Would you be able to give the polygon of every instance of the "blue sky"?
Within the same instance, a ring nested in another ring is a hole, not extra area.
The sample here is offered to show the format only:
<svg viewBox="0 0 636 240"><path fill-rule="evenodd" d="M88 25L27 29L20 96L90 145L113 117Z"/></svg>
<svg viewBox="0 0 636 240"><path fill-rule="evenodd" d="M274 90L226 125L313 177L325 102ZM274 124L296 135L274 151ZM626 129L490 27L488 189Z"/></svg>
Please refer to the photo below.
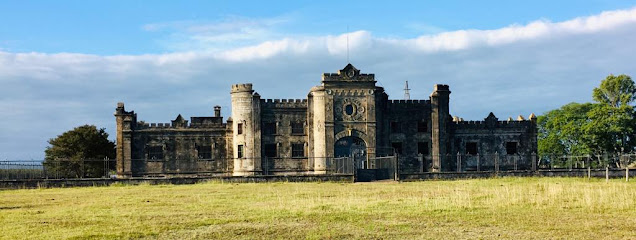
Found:
<svg viewBox="0 0 636 240"><path fill-rule="evenodd" d="M212 115L212 106L221 104L224 117L230 116L229 88L231 84L251 82L263 98L304 98L311 87L319 84L322 72L335 72L347 64L347 38L349 38L350 62L365 73L373 73L392 99L402 98L404 81L409 80L412 98L428 99L433 85L439 83L449 84L451 89L451 113L467 120L483 120L492 110L500 119L533 113L540 114L570 102L591 102L591 92L607 74L636 74L636 1L418 1L387 4L368 1L258 1L250 2L168 1L0 1L0 127L0 160L42 159L47 140L79 125L92 124L106 128L113 140L115 124L113 113L117 102L122 101L144 121L166 123L181 113L184 117Z"/></svg>
<svg viewBox="0 0 636 240"><path fill-rule="evenodd" d="M280 36L337 34L346 32L348 25L350 30L367 30L380 37L408 38L426 34L463 29L495 29L514 24L523 24L540 19L547 19L557 22L580 16L593 15L602 11L632 7L636 1L597 0L583 1L414 1L399 3L388 3L365 1L274 1L254 1L238 3L234 1L188 1L184 3L172 1L5 1L0 11L0 22L5 23L0 29L0 48L12 52L43 52L47 53L72 52L105 55L162 53L184 50L170 46L169 41L176 41L174 29L163 29L156 31L143 30L145 25L180 22L195 24L206 24L224 22L240 19L256 21L270 19L278 19L271 30Z"/></svg>

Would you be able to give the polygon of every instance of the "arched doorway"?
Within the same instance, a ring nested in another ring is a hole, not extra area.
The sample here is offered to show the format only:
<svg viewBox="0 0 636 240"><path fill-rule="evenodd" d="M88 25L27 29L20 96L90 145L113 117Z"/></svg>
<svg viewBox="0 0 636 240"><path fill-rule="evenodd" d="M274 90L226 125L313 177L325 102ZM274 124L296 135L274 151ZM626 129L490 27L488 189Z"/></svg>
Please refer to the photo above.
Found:
<svg viewBox="0 0 636 240"><path fill-rule="evenodd" d="M353 136L348 136L340 139L336 142L334 147L335 157L351 157L353 160L355 165L357 169L362 169L366 168L367 155L367 151L366 144L361 138Z"/></svg>

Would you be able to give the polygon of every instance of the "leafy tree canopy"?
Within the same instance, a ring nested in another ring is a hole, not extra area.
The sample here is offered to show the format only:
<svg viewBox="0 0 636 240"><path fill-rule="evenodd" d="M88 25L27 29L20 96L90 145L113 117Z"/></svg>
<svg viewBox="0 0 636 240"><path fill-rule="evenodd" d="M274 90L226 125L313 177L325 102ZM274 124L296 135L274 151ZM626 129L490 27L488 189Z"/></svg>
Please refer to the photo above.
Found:
<svg viewBox="0 0 636 240"><path fill-rule="evenodd" d="M630 105L636 98L636 88L634 83L630 76L622 74L618 76L610 75L605 79L601 82L600 86L593 90L593 99L599 103L608 105L614 108L619 108L622 106Z"/></svg>
<svg viewBox="0 0 636 240"><path fill-rule="evenodd" d="M115 158L115 144L108 140L108 135L103 128L99 129L93 125L83 125L66 132L48 141L49 145L45 151L45 160L44 164L49 172L65 177L79 177L83 176L92 177L102 177L106 171L104 162L94 160L101 160L107 157L110 158Z"/></svg>
<svg viewBox="0 0 636 240"><path fill-rule="evenodd" d="M634 138L636 131L636 121L633 103L636 99L636 87L631 77L624 75L615 76L611 74L601 82L600 86L593 90L593 99L598 103L572 103L565 105L558 109L550 111L538 118L539 133L538 138L538 146L540 154L571 155L600 154L605 153L612 154L616 153L633 152L636 142Z"/></svg>

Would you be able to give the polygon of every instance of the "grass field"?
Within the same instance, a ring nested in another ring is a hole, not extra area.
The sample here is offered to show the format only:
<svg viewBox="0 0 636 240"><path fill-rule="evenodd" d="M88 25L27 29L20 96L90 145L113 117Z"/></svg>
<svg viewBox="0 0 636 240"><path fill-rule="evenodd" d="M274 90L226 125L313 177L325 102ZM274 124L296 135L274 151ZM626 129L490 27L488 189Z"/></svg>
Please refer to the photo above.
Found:
<svg viewBox="0 0 636 240"><path fill-rule="evenodd" d="M22 190L0 190L0 238L5 239L80 239L107 238L214 239L296 239L300 238L319 239L361 238L403 239L426 238L501 238L636 239L636 183L632 182L578 179L572 178L499 178L493 179L451 181L351 183L272 183L250 184L210 183L191 185L154 185Z"/></svg>

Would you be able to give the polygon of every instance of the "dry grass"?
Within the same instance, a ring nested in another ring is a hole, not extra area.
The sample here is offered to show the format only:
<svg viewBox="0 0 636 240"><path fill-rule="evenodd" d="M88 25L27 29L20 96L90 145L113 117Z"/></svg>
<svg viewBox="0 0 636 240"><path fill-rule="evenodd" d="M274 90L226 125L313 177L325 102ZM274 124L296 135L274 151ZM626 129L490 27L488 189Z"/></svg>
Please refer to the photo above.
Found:
<svg viewBox="0 0 636 240"><path fill-rule="evenodd" d="M395 239L432 238L506 238L529 239L535 238L606 239L636 238L636 183L613 180L608 184L601 180L592 180L569 178L500 178L496 179L477 180L350 184L346 183L284 183L250 184L210 183L193 185L121 186L81 188L20 190L0 191L0 239L22 239L65 238L76 239L99 238L224 239L288 239L307 238L311 239L372 238Z"/></svg>

